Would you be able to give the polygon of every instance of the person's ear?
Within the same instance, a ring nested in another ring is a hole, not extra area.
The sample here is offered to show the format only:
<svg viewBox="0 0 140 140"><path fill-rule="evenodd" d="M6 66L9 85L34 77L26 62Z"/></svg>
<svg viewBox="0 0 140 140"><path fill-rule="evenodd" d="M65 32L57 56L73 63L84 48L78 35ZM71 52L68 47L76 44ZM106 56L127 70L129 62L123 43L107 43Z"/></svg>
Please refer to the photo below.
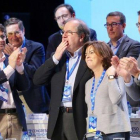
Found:
<svg viewBox="0 0 140 140"><path fill-rule="evenodd" d="M126 23L123 23L122 26L124 30L126 26Z"/></svg>
<svg viewBox="0 0 140 140"><path fill-rule="evenodd" d="M71 16L72 18L76 18L74 17L76 16L74 12Z"/></svg>
<svg viewBox="0 0 140 140"><path fill-rule="evenodd" d="M83 41L85 37L85 34L82 33L80 36L80 42L84 42Z"/></svg>
<svg viewBox="0 0 140 140"><path fill-rule="evenodd" d="M25 27L23 30L23 34L25 35Z"/></svg>

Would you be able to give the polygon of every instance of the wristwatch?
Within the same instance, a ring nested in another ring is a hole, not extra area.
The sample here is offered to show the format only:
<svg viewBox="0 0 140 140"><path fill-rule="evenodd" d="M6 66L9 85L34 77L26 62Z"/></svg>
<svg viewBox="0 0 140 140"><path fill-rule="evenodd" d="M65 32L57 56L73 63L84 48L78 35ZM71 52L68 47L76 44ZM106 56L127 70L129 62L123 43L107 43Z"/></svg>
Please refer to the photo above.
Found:
<svg viewBox="0 0 140 140"><path fill-rule="evenodd" d="M110 75L109 74L108 79L111 80L115 79L115 76L114 75Z"/></svg>

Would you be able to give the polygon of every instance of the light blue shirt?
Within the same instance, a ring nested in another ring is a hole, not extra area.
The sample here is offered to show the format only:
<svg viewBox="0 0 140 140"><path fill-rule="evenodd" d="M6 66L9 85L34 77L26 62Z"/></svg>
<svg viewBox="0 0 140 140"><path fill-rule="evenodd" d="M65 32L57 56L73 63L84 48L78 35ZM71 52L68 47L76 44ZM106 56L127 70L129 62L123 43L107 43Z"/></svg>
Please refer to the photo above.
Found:
<svg viewBox="0 0 140 140"><path fill-rule="evenodd" d="M67 51L66 50L66 54L69 58L69 70L70 70L77 60L79 55L80 55L81 55L82 52L82 47L81 47L76 51L75 51L73 56ZM81 56L80 57L80 59L75 68L72 74L69 78L69 82L67 82L71 85L72 89L72 95L71 95L73 99L73 90L76 76L80 62L81 58ZM66 103L61 102L61 106L70 107L72 107L72 102L64 102ZM60 62L54 57L54 56L53 54L53 60L56 65ZM67 73L66 73L65 77L65 81L66 81Z"/></svg>
<svg viewBox="0 0 140 140"><path fill-rule="evenodd" d="M126 35L125 34L117 41L117 45L115 46L113 46L113 45L110 40L109 44L110 45L114 55L116 55L117 52L122 42Z"/></svg>

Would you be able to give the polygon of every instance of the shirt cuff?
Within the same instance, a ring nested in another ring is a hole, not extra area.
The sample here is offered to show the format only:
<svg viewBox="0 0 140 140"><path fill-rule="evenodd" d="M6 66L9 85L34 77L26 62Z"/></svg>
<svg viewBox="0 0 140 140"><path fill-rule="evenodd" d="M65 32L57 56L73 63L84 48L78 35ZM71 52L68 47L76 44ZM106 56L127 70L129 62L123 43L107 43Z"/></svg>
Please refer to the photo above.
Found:
<svg viewBox="0 0 140 140"><path fill-rule="evenodd" d="M139 82L140 80L140 75L139 73L138 80Z"/></svg>
<svg viewBox="0 0 140 140"><path fill-rule="evenodd" d="M9 64L3 71L5 74L8 80L9 80L9 79L11 76L15 71Z"/></svg>
<svg viewBox="0 0 140 140"><path fill-rule="evenodd" d="M24 69L23 62L21 66L16 66L16 69L19 74L24 74Z"/></svg>
<svg viewBox="0 0 140 140"><path fill-rule="evenodd" d="M59 62L54 56L54 54L52 58L53 60L53 61L57 66Z"/></svg>
<svg viewBox="0 0 140 140"><path fill-rule="evenodd" d="M129 87L133 84L133 78L132 75L129 83L125 83L126 86Z"/></svg>

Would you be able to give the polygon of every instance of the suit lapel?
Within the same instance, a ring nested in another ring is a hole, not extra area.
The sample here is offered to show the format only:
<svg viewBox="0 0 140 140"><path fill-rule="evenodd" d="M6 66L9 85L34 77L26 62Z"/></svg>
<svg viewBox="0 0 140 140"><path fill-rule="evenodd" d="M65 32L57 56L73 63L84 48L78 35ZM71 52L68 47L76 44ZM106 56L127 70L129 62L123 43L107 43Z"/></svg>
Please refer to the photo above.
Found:
<svg viewBox="0 0 140 140"><path fill-rule="evenodd" d="M31 50L30 47L31 46L28 40L26 38L25 40L25 46L27 49L26 57L25 58L25 62L28 62L30 58L28 57L33 55L30 54L33 52L27 50Z"/></svg>
<svg viewBox="0 0 140 140"><path fill-rule="evenodd" d="M64 93L63 92L64 89L60 87L65 87L64 86L65 82L66 68L66 59L65 54L59 63L58 67L56 69L57 72L55 74L55 82L59 87L57 90L60 90L56 92ZM60 96L58 94L57 97L60 98L61 101L62 95L61 93Z"/></svg>
<svg viewBox="0 0 140 140"><path fill-rule="evenodd" d="M74 88L73 92L74 92L80 81L84 74L87 69L87 67L85 62L82 58L81 61L79 65L78 71L77 72L75 81Z"/></svg>
<svg viewBox="0 0 140 140"><path fill-rule="evenodd" d="M116 54L118 56L119 58L119 56L124 49L127 48L127 45L129 41L128 37L126 36L123 40Z"/></svg>
<svg viewBox="0 0 140 140"><path fill-rule="evenodd" d="M66 56L62 56L65 58L61 59L64 61L61 61L61 65L62 71L59 76L60 76L60 77L59 81L60 83L60 84L64 85L65 81L66 69ZM60 79L62 79L64 80L60 80Z"/></svg>

